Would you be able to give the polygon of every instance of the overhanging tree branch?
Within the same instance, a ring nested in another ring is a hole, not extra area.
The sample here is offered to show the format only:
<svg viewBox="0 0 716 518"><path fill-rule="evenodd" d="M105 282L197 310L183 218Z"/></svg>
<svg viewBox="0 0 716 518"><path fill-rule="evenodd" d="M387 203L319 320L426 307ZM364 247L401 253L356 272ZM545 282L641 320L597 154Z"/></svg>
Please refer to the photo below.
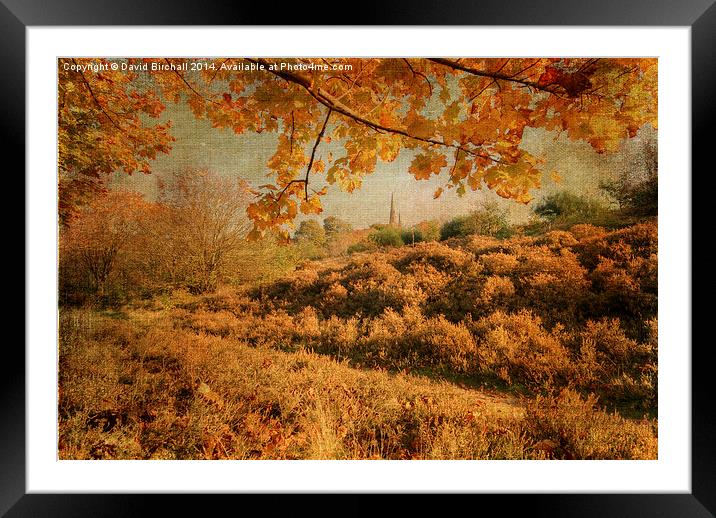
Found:
<svg viewBox="0 0 716 518"><path fill-rule="evenodd" d="M418 76L423 78L425 82L426 82L429 89L430 96L432 96L433 92L432 84L431 83L427 76L420 72L415 70L410 63L407 58L401 58L408 67L412 73L414 77Z"/></svg>
<svg viewBox="0 0 716 518"><path fill-rule="evenodd" d="M167 57L163 59L170 65L170 69L176 76L180 78L183 83L196 95L206 101L212 102L212 103L220 106L222 104L212 99L208 99L197 91L178 71L174 69L173 65Z"/></svg>
<svg viewBox="0 0 716 518"><path fill-rule="evenodd" d="M494 80L500 80L515 83L549 93L556 94L555 89L548 87L552 85L540 85L533 81L521 79L515 76L510 76L499 72L489 72L473 68L459 63L455 61L443 58L427 58L431 61L453 69L462 71L476 76L490 78Z"/></svg>
<svg viewBox="0 0 716 518"><path fill-rule="evenodd" d="M120 127L108 113L104 106L100 102L96 96L92 88L81 69L81 68L73 57L72 60L73 64L75 64L84 84L89 92L94 102L111 123L114 126L122 133L129 136L124 129Z"/></svg>
<svg viewBox="0 0 716 518"><path fill-rule="evenodd" d="M308 194L309 176L314 160L316 150L325 132L332 110L329 107L329 109L323 124L314 144L306 171L304 179L295 179L288 182L284 187L275 200L277 204L291 185L299 183L304 184L304 188L305 200L308 201ZM278 210L280 210L279 206Z"/></svg>
<svg viewBox="0 0 716 518"><path fill-rule="evenodd" d="M308 166L307 166L304 183L305 195L305 200L308 201L308 180L309 176L314 160L316 150L322 138L326 128L329 119L333 109L329 109L325 119L322 127L317 137L312 150Z"/></svg>
<svg viewBox="0 0 716 518"><path fill-rule="evenodd" d="M497 163L501 163L499 159L456 144L448 143L440 140L413 135L403 129L390 127L370 120L355 112L327 94L319 88L315 88L309 79L294 73L279 69L274 63L262 58L245 58L247 61L264 66L264 70L292 83L299 85L312 97L322 105L355 121L379 132L386 132L401 135L405 137L427 143L461 150L470 155L488 159Z"/></svg>

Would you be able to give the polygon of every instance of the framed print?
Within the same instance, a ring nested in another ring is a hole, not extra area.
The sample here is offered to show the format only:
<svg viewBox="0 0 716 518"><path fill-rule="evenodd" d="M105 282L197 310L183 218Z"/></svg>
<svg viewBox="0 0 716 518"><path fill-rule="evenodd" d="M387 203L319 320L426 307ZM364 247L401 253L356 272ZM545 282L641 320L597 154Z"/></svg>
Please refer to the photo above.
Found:
<svg viewBox="0 0 716 518"><path fill-rule="evenodd" d="M32 2L3 9L8 70L26 70L4 80L14 127L26 127L27 249L26 375L9 376L6 429L3 512L18 516L101 506L108 515L141 505L135 493L472 493L530 493L532 511L626 516L641 513L707 516L714 510L712 423L703 346L691 346L691 163L707 146L715 7L697 1L675 9L633 2L591 12L573 4L538 12L494 5L462 6L460 16L412 9L399 27L391 10L380 27L230 26L207 8L68 3L54 13ZM237 25L262 18L251 10Z"/></svg>

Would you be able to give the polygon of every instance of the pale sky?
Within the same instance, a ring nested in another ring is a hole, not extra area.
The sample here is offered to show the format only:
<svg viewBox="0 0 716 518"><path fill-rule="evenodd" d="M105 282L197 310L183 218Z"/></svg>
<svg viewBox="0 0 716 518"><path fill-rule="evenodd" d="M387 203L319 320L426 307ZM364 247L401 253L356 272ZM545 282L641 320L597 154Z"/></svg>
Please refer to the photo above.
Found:
<svg viewBox="0 0 716 518"><path fill-rule="evenodd" d="M526 128L522 147L533 154L546 158L541 189L532 192L535 199L530 205L502 199L485 187L480 191L469 191L461 198L452 190L446 190L438 200L433 199L434 191L445 183L449 168L428 180L418 181L407 171L415 151L403 150L395 161L388 163L378 162L374 173L365 177L361 188L351 193L342 192L337 186L329 186L328 194L322 198L324 211L319 217L336 216L347 221L357 228L364 228L373 223L387 223L391 191L395 193L396 205L405 226L429 219L446 219L467 213L485 199L495 199L508 210L513 223L524 221L530 216L532 205L544 195L563 188L577 193L601 196L597 185L623 167L639 168L643 166L634 159L639 139L656 139L656 131L646 126L636 138L624 144L618 153L598 155L586 142L575 142L562 135L538 129ZM242 177L254 186L272 182L267 175L266 163L274 152L277 133L245 133L238 136L229 129L215 129L207 119L196 119L185 103L168 103L162 118L173 120L172 134L177 139L168 155L160 155L153 163L151 175L117 173L111 185L142 192L150 199L156 196L156 177L187 167L205 167L221 175L232 177ZM322 143L317 152L316 159L326 155L332 146L334 157L344 156L335 142L331 145ZM320 189L323 184L321 176L312 176L312 188ZM556 170L563 180L558 185L552 180L549 173Z"/></svg>

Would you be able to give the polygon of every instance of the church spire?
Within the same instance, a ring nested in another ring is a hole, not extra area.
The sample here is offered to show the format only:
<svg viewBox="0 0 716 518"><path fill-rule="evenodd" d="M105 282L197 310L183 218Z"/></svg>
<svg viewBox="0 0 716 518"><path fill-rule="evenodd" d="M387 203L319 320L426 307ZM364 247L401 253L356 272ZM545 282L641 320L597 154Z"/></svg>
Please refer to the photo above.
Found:
<svg viewBox="0 0 716 518"><path fill-rule="evenodd" d="M395 225L396 223L396 215L394 203L394 193L391 193L390 215L389 218L389 225Z"/></svg>

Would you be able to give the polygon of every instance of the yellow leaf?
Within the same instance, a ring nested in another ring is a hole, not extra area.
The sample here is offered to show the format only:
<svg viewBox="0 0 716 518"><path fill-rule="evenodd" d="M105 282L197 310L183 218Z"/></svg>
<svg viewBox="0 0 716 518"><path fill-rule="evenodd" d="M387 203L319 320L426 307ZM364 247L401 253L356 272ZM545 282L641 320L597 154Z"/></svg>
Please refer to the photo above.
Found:
<svg viewBox="0 0 716 518"><path fill-rule="evenodd" d="M323 210L320 200L319 196L314 196L307 201L301 201L301 212L306 215L313 214L320 214Z"/></svg>
<svg viewBox="0 0 716 518"><path fill-rule="evenodd" d="M434 151L427 151L416 156L413 160L409 168L409 172L418 180L427 179L433 174L439 174L441 169L447 165L446 157L445 156Z"/></svg>
<svg viewBox="0 0 716 518"><path fill-rule="evenodd" d="M322 173L325 169L325 163L321 160L316 160L313 165L312 170L318 173Z"/></svg>

